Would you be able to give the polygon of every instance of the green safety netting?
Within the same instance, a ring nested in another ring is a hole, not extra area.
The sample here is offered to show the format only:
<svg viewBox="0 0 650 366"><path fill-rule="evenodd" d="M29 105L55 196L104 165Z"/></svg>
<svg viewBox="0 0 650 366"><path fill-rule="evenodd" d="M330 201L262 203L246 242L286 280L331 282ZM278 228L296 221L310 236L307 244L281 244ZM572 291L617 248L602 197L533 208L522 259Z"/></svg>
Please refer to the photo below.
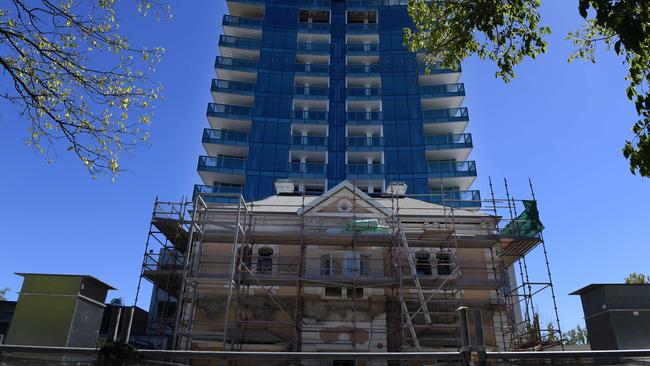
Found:
<svg viewBox="0 0 650 366"><path fill-rule="evenodd" d="M345 232L354 232L368 234L374 233L375 234L387 234L390 232L388 227L386 226L379 225L379 221L376 219L363 219L361 220L354 220L347 222Z"/></svg>
<svg viewBox="0 0 650 366"><path fill-rule="evenodd" d="M535 200L523 200L524 207L524 211L519 215L504 228L501 233L504 236L526 237L529 238L536 237L544 228L544 227L539 218L539 214Z"/></svg>

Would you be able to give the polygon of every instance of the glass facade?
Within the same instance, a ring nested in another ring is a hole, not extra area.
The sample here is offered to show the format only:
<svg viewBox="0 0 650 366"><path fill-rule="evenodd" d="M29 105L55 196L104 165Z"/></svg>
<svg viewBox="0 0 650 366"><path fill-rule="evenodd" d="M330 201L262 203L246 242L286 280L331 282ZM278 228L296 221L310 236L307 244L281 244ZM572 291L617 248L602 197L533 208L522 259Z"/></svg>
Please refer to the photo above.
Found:
<svg viewBox="0 0 650 366"><path fill-rule="evenodd" d="M215 101L208 106L207 116L211 127L204 132L203 141L207 155L200 157L198 169L203 182L199 191L240 189L247 200L256 200L275 194L274 182L279 179L291 179L297 192L321 193L346 179L371 194L381 194L391 181L407 182L409 194L422 194L424 199L442 202L442 197L452 201L460 197L477 197L478 191L468 191L476 176L475 162L466 160L472 148L472 136L464 132L469 119L468 110L462 106L466 88L459 82L460 69L424 68L422 54L410 52L403 47L403 28L411 23L404 0L351 1L337 0L227 0L230 15L223 16L223 33L219 41L220 54L215 62L216 76L211 89Z"/></svg>

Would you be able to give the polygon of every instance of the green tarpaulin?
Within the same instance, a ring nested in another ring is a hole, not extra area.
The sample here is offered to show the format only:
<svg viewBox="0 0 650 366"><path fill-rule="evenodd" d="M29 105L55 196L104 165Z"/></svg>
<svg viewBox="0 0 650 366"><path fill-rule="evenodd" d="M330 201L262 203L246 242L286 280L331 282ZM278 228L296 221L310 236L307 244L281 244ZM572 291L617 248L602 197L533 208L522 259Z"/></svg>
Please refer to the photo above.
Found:
<svg viewBox="0 0 650 366"><path fill-rule="evenodd" d="M524 211L519 215L503 229L501 233L503 236L526 237L530 238L535 237L544 229L544 227L539 218L539 214L535 200L523 200L524 207Z"/></svg>

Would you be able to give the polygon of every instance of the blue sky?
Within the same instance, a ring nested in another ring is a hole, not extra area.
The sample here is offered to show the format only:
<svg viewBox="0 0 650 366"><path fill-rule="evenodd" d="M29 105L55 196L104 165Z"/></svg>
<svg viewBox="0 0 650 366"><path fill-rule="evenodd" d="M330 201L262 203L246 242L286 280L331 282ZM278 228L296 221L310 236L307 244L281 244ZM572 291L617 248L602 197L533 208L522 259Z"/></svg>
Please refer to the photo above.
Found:
<svg viewBox="0 0 650 366"><path fill-rule="evenodd" d="M563 327L583 322L579 298L567 294L589 283L620 282L632 271L650 273L647 257L650 253L647 231L650 180L631 175L620 150L635 119L633 105L625 99L625 69L620 59L600 53L597 64L565 62L572 48L565 34L578 26L577 1L545 0L542 11L543 21L553 28L549 53L516 69L518 77L508 85L494 78L494 65L472 58L462 65L471 120L468 131L473 133L475 149L470 157L477 161L479 174L475 187L486 192L488 176L499 182L506 176L517 199L529 197L527 177L532 177L539 202ZM209 86L214 74L213 65L224 6L222 1L174 1L172 21L155 24L129 16L122 28L137 42L166 47L167 56L155 75L165 86L165 100L159 104L151 129L150 145L140 148L131 156L122 156L122 164L132 170L111 183L109 179L92 180L74 157L62 153L54 165L47 165L41 157L24 147L26 124L4 105L0 115L0 153L2 205L0 219L3 227L0 287L10 287L14 299L22 281L13 272L83 273L93 275L120 289L110 296L120 296L130 303L134 297L154 198L178 200L200 181L195 171L202 129L207 126L205 111L210 98ZM543 278L546 268L535 254L528 261L533 278ZM551 319L550 302L540 298L542 320Z"/></svg>

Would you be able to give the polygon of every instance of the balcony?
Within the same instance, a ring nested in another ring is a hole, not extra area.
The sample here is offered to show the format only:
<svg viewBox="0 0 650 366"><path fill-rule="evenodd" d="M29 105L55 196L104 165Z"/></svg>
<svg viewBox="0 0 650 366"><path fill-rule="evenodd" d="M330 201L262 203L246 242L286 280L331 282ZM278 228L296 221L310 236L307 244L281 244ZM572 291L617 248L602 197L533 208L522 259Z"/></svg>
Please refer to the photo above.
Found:
<svg viewBox="0 0 650 366"><path fill-rule="evenodd" d="M216 129L232 129L237 130L249 128L251 121L253 107L233 105L210 103L207 110L207 116L211 126Z"/></svg>
<svg viewBox="0 0 650 366"><path fill-rule="evenodd" d="M384 138L377 136L370 137L362 136L355 136L351 137L346 137L346 147L348 151L379 151L383 150L384 142Z"/></svg>
<svg viewBox="0 0 650 366"><path fill-rule="evenodd" d="M330 34L330 24L326 23L312 22L313 23L305 22L300 22L298 28L299 32L303 33Z"/></svg>
<svg viewBox="0 0 650 366"><path fill-rule="evenodd" d="M441 182L445 186L459 186L461 191L468 189L471 184L475 179L477 175L476 165L474 161L454 161L449 160L445 161L435 161L427 163L427 169L428 171L430 184L434 186Z"/></svg>
<svg viewBox="0 0 650 366"><path fill-rule="evenodd" d="M379 51L379 43L369 43L365 44L361 43L350 43L346 45L346 52L348 56L360 55L377 54Z"/></svg>
<svg viewBox="0 0 650 366"><path fill-rule="evenodd" d="M204 156L200 156L199 159L197 170L203 181L206 185L210 185L214 182L243 183L246 169L246 163L247 159L243 158L228 157L222 156L216 157Z"/></svg>
<svg viewBox="0 0 650 366"><path fill-rule="evenodd" d="M203 146L208 154L214 156L219 155L236 156L243 157L247 156L248 150L248 133L239 131L215 129L204 129L202 139Z"/></svg>
<svg viewBox="0 0 650 366"><path fill-rule="evenodd" d="M244 59L252 59L257 60L259 57L259 53L261 45L261 41L258 39L221 35L219 41L220 51L222 56Z"/></svg>
<svg viewBox="0 0 650 366"><path fill-rule="evenodd" d="M480 191L474 190L461 191L450 189L437 190L433 189L428 192L432 195L422 198L427 201L451 207L469 209L477 209L481 208L481 200Z"/></svg>
<svg viewBox="0 0 650 366"><path fill-rule="evenodd" d="M385 165L380 163L369 164L365 163L348 163L346 166L346 174L348 179L383 179L385 172Z"/></svg>
<svg viewBox="0 0 650 366"><path fill-rule="evenodd" d="M312 163L290 162L288 165L288 172L290 177L296 177L316 179L325 179L327 176L327 163Z"/></svg>
<svg viewBox="0 0 650 366"><path fill-rule="evenodd" d="M227 3L229 13L234 16L247 17L251 18L262 19L264 15L265 5L265 0L228 0Z"/></svg>
<svg viewBox="0 0 650 366"><path fill-rule="evenodd" d="M428 135L425 136L426 155L428 160L465 160L471 151L473 146L471 134L467 133L461 134L450 134Z"/></svg>
<svg viewBox="0 0 650 366"><path fill-rule="evenodd" d="M222 23L225 35L239 37L258 39L260 39L262 34L262 21L258 19L229 15L224 15Z"/></svg>
<svg viewBox="0 0 650 366"><path fill-rule="evenodd" d="M220 79L233 80L239 80L247 82L255 82L257 77L258 62L244 59L240 59L218 56L215 61L215 67L217 74Z"/></svg>
<svg viewBox="0 0 650 366"><path fill-rule="evenodd" d="M380 77L380 64L351 64L346 66L346 73L348 77Z"/></svg>
<svg viewBox="0 0 650 366"><path fill-rule="evenodd" d="M302 42L297 44L297 53L315 54L319 55L317 54L329 55L330 49L330 45L331 44L327 43Z"/></svg>
<svg viewBox="0 0 650 366"><path fill-rule="evenodd" d="M380 1L376 0L347 0L346 3L346 9L362 9L375 8L379 5Z"/></svg>
<svg viewBox="0 0 650 366"><path fill-rule="evenodd" d="M255 84L251 83L218 79L212 79L211 90L215 102L219 104L244 105L252 106L254 101Z"/></svg>
<svg viewBox="0 0 650 366"><path fill-rule="evenodd" d="M348 87L346 91L348 100L381 100L381 88L373 88L372 87L368 88L364 87L358 88L352 88Z"/></svg>
<svg viewBox="0 0 650 366"><path fill-rule="evenodd" d="M378 33L378 23L348 23L346 26L346 32L349 34L359 34Z"/></svg>
<svg viewBox="0 0 650 366"><path fill-rule="evenodd" d="M325 136L313 136L291 135L291 143L292 149L307 151L327 151L328 138Z"/></svg>
<svg viewBox="0 0 650 366"><path fill-rule="evenodd" d="M433 85L421 87L422 109L435 109L458 108L464 100L465 94L464 84L460 83L456 84Z"/></svg>
<svg viewBox="0 0 650 366"><path fill-rule="evenodd" d="M224 186L202 185L194 185L193 194L193 200L200 194L205 202L210 203L237 203L244 187L240 186Z"/></svg>
<svg viewBox="0 0 650 366"><path fill-rule="evenodd" d="M328 111L322 110L294 110L292 123L305 124L316 125L329 124L328 115Z"/></svg>
<svg viewBox="0 0 650 366"><path fill-rule="evenodd" d="M463 107L461 108L440 109L430 110L423 110L422 113L425 134L433 134L445 132L458 133L464 131L469 121L469 117L467 108Z"/></svg>
<svg viewBox="0 0 650 366"><path fill-rule="evenodd" d="M325 64L295 64L295 71L296 75L306 76L321 77L329 77L329 65Z"/></svg>
<svg viewBox="0 0 650 366"><path fill-rule="evenodd" d="M294 91L296 99L304 99L323 100L327 100L329 97L329 87L305 86L295 87L295 91Z"/></svg>
<svg viewBox="0 0 650 366"><path fill-rule="evenodd" d="M383 113L379 111L353 111L346 113L346 123L349 125L379 125L383 124Z"/></svg>
<svg viewBox="0 0 650 366"><path fill-rule="evenodd" d="M331 0L300 0L299 4L300 4L301 8L314 9L319 9L330 10L331 6Z"/></svg>
<svg viewBox="0 0 650 366"><path fill-rule="evenodd" d="M453 69L444 68L438 63L429 66L429 70L427 70L427 65L423 62L419 62L418 67L419 79L420 85L447 84L453 84L457 83L461 75L461 67L459 66Z"/></svg>

